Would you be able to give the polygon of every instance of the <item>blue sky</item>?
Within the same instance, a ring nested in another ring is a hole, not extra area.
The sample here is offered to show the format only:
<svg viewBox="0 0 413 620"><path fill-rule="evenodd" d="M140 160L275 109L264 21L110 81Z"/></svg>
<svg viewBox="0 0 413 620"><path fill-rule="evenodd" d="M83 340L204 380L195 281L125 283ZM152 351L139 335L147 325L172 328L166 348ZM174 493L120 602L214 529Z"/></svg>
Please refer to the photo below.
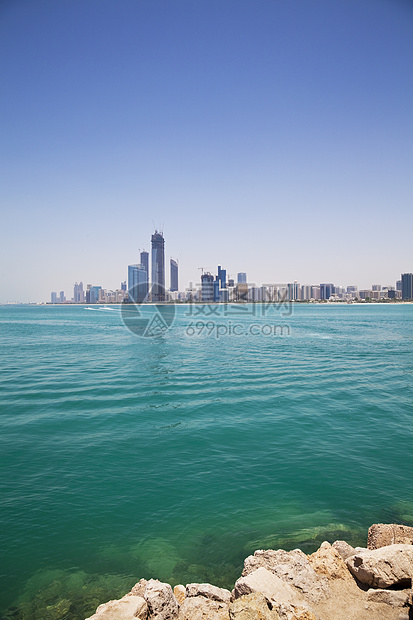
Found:
<svg viewBox="0 0 413 620"><path fill-rule="evenodd" d="M282 282L356 284L364 289L374 283L393 284L403 271L413 271L413 3L407 0L58 0L4 0L0 5L0 145L1 263L0 301L48 301L52 289L72 296L75 280L116 289L126 277L128 264L138 262L138 249L149 248L154 225L164 229L167 260L177 257L180 267L180 289L199 278L198 266L214 272L219 263L232 275L245 270L251 283Z"/></svg>

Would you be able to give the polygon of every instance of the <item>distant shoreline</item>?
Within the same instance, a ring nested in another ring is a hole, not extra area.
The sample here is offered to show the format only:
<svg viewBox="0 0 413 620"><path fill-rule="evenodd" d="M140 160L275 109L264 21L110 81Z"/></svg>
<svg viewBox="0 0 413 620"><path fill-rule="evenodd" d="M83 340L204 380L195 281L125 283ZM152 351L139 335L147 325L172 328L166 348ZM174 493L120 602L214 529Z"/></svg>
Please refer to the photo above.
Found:
<svg viewBox="0 0 413 620"><path fill-rule="evenodd" d="M395 300L390 300L348 301L338 301L316 300L312 301L308 300L268 301L250 301L246 302L240 301L216 302L207 301L179 301L159 302L155 303L151 302L143 302L144 306L165 305L207 305L222 306L231 304L242 305L248 305L277 304L289 303L301 305L328 306L338 306L356 305L360 306L373 305L413 305L413 300ZM7 302L0 303L0 307L17 306L28 306L73 307L87 307L91 306L96 307L103 306L122 306L124 302L90 303L82 303L66 302L53 304L50 302Z"/></svg>

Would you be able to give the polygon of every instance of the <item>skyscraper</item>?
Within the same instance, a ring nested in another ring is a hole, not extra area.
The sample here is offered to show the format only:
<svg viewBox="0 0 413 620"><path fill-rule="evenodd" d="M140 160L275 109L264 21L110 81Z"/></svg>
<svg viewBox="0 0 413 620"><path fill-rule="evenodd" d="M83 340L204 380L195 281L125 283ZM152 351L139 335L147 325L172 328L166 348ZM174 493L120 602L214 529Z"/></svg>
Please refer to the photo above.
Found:
<svg viewBox="0 0 413 620"><path fill-rule="evenodd" d="M412 300L413 298L413 273L406 273L401 275L402 289L402 299L407 300Z"/></svg>
<svg viewBox="0 0 413 620"><path fill-rule="evenodd" d="M101 288L100 286L91 286L89 290L89 302L87 303L98 303L100 294Z"/></svg>
<svg viewBox="0 0 413 620"><path fill-rule="evenodd" d="M149 253L145 250L140 253L140 263L146 271L147 275L146 282L146 294L148 293L149 287Z"/></svg>
<svg viewBox="0 0 413 620"><path fill-rule="evenodd" d="M237 274L237 283L240 284L246 284L247 282L247 276L245 272L241 272Z"/></svg>
<svg viewBox="0 0 413 620"><path fill-rule="evenodd" d="M226 283L226 270L222 269L221 266L218 266L218 273L217 278L220 283L220 288L222 289L226 288L227 284Z"/></svg>
<svg viewBox="0 0 413 620"><path fill-rule="evenodd" d="M129 301L134 302L142 303L145 299L147 294L147 273L143 265L139 264L128 265L128 283Z"/></svg>
<svg viewBox="0 0 413 620"><path fill-rule="evenodd" d="M214 278L212 274L208 272L201 275L201 298L202 302L214 302Z"/></svg>
<svg viewBox="0 0 413 620"><path fill-rule="evenodd" d="M148 273L149 276L149 254L147 251L143 250L140 254L140 263L143 267Z"/></svg>
<svg viewBox="0 0 413 620"><path fill-rule="evenodd" d="M333 284L331 283L323 283L321 284L320 285L320 298L323 300L328 300L332 294L333 295L335 293L335 289Z"/></svg>
<svg viewBox="0 0 413 620"><path fill-rule="evenodd" d="M171 292L178 291L178 262L171 258L170 261L170 290Z"/></svg>
<svg viewBox="0 0 413 620"><path fill-rule="evenodd" d="M164 248L164 239L162 234L155 230L155 232L152 236L151 241L152 246L151 267L151 279L152 289L151 293L153 302L161 302L165 301L165 271Z"/></svg>
<svg viewBox="0 0 413 620"><path fill-rule="evenodd" d="M77 281L74 285L74 302L77 303L84 303L85 299L83 287L83 282L77 283Z"/></svg>

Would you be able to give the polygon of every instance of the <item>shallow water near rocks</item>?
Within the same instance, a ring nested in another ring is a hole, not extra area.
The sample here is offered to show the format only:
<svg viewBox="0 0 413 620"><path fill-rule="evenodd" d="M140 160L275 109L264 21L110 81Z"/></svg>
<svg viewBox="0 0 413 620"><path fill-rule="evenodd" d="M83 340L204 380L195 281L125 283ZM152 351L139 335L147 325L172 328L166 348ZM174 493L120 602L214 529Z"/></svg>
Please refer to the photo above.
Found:
<svg viewBox="0 0 413 620"><path fill-rule="evenodd" d="M292 315L262 315L250 305L248 314L214 318L215 324L240 324L246 333L219 335L216 329L187 329L193 319L185 306L177 306L173 326L159 338L138 338L124 326L119 306L107 311L85 311L83 306L0 307L1 361L1 509L0 518L1 562L0 617L17 620L82 620L102 602L122 595L141 577L155 577L173 584L204 581L231 588L242 569L243 559L257 548L301 548L309 554L324 540L344 539L353 544L365 544L367 529L372 522L401 522L413 525L413 427L413 305L303 305L295 304ZM288 325L289 333L268 335L247 333L249 325Z"/></svg>

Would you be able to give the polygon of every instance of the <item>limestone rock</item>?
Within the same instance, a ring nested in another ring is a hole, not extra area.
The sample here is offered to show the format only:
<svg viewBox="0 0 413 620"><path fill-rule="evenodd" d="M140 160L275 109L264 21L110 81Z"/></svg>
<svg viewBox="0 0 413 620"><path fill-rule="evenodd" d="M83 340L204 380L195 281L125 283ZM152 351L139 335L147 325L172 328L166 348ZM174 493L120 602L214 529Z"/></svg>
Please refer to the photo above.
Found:
<svg viewBox="0 0 413 620"><path fill-rule="evenodd" d="M186 595L186 587L180 584L174 587L173 591L174 595L177 600L177 601L180 606L185 599Z"/></svg>
<svg viewBox="0 0 413 620"><path fill-rule="evenodd" d="M147 582L144 595L146 601L148 606L149 616L149 620L171 620L178 617L178 603L169 584L160 582L160 581L151 579Z"/></svg>
<svg viewBox="0 0 413 620"><path fill-rule="evenodd" d="M277 611L281 620L295 620L306 611L312 612L301 594L282 579L266 568L262 566L247 575L242 577L235 582L234 595L235 599L254 592L259 592L263 594L271 607Z"/></svg>
<svg viewBox="0 0 413 620"><path fill-rule="evenodd" d="M191 583L186 585L186 596L191 597L202 596L209 599L222 602L229 604L231 598L231 594L228 590L221 588L205 583Z"/></svg>
<svg viewBox="0 0 413 620"><path fill-rule="evenodd" d="M292 616L291 620L318 620L317 617L314 612L305 609L299 608L297 608L294 613L293 618ZM282 619L280 615L280 620L284 620ZM288 619L289 620L289 616Z"/></svg>
<svg viewBox="0 0 413 620"><path fill-rule="evenodd" d="M412 590L396 590L374 589L370 589L367 593L367 600L371 602L384 603L393 607L403 607L412 604Z"/></svg>
<svg viewBox="0 0 413 620"><path fill-rule="evenodd" d="M229 611L230 620L279 620L279 616L277 610L270 610L263 594L255 592L250 594L242 596L230 604Z"/></svg>
<svg viewBox="0 0 413 620"><path fill-rule="evenodd" d="M368 535L367 547L371 550L394 544L413 544L413 527L403 525L391 524L374 524L369 528Z"/></svg>
<svg viewBox="0 0 413 620"><path fill-rule="evenodd" d="M357 553L355 549L345 541L337 540L332 545L333 548L336 549L342 558L345 560L349 557L356 554Z"/></svg>
<svg viewBox="0 0 413 620"><path fill-rule="evenodd" d="M361 582L373 587L384 588L394 585L403 585L410 586L413 573L413 545L396 544L373 550L363 552L350 557L346 561L348 567L354 576Z"/></svg>
<svg viewBox="0 0 413 620"><path fill-rule="evenodd" d="M242 575L246 576L260 567L263 567L275 574L288 584L296 587L307 597L309 601L316 602L323 599L329 595L329 588L327 579L323 576L317 575L307 556L302 551L298 549L288 552L281 550L257 550L254 555L246 558Z"/></svg>
<svg viewBox="0 0 413 620"><path fill-rule="evenodd" d="M143 579L139 579L141 580L135 584L131 590L129 594L144 597L144 594L147 583L147 580Z"/></svg>
<svg viewBox="0 0 413 620"><path fill-rule="evenodd" d="M351 576L346 564L338 551L329 543L325 541L316 552L308 556L308 560L317 574L332 579L351 579Z"/></svg>
<svg viewBox="0 0 413 620"><path fill-rule="evenodd" d="M139 596L128 595L119 600L113 600L99 606L97 609L95 614L86 620L136 620L137 617L141 620L146 620L148 612L147 604L143 598Z"/></svg>
<svg viewBox="0 0 413 620"><path fill-rule="evenodd" d="M178 620L229 620L228 604L210 599L203 596L196 596L194 597L186 597L181 606L180 605Z"/></svg>

